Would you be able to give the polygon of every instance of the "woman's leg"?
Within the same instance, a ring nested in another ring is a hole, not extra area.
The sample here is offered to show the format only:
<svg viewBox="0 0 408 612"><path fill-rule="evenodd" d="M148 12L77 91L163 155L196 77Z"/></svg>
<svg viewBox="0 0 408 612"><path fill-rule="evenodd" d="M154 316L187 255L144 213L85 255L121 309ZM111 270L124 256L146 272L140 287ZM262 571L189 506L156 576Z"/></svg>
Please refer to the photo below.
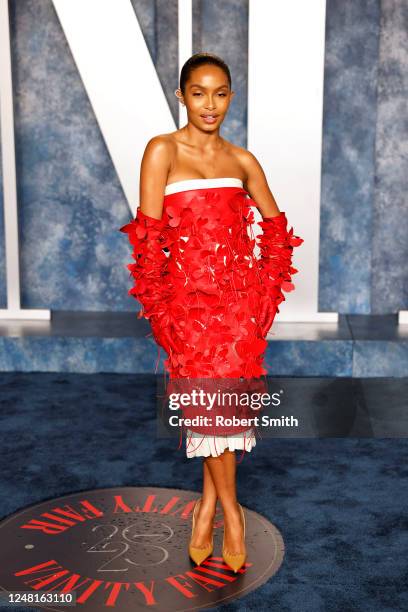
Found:
<svg viewBox="0 0 408 612"><path fill-rule="evenodd" d="M196 516L196 526L194 530L193 539L191 543L195 547L200 548L205 547L211 543L213 528L213 523L216 511L217 493L210 471L205 461L203 461L203 489L202 500L199 506Z"/></svg>
<svg viewBox="0 0 408 612"><path fill-rule="evenodd" d="M236 491L236 459L235 452L227 449L218 457L209 456L205 458L205 462L209 468L216 491L222 505L224 514L225 536L225 549L231 553L242 553L246 552L243 537L243 527L240 513L237 502Z"/></svg>

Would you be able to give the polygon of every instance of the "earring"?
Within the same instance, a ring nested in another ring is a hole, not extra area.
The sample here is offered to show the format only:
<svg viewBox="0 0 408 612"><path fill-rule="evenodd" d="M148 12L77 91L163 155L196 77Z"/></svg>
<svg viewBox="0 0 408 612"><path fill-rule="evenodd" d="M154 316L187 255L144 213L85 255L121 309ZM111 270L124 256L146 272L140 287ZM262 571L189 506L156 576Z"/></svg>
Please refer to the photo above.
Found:
<svg viewBox="0 0 408 612"><path fill-rule="evenodd" d="M184 106L185 106L184 102L182 100L178 95L177 92L178 91L177 88L174 92L175 95L178 99L180 103Z"/></svg>

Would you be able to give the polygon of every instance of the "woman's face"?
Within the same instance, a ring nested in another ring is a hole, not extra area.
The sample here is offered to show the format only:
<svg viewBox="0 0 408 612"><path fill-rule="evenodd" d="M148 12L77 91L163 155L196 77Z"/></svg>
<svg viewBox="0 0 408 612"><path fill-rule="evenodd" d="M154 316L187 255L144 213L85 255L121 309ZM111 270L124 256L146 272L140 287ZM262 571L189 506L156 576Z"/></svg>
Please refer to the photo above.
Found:
<svg viewBox="0 0 408 612"><path fill-rule="evenodd" d="M232 99L235 94L230 88L227 75L220 67L209 64L194 69L191 73L185 87L185 92L183 98L186 108L189 121L200 129L209 132L217 130L223 121Z"/></svg>

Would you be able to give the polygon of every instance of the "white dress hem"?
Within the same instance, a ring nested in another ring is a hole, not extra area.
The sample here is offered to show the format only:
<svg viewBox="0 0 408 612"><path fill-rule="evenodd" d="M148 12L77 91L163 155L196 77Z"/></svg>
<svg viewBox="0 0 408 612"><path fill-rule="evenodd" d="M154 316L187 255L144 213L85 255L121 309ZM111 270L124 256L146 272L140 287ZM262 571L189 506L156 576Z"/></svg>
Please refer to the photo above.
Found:
<svg viewBox="0 0 408 612"><path fill-rule="evenodd" d="M239 450L249 452L256 446L256 440L253 428L240 433L231 435L203 435L187 429L186 436L186 454L187 458L199 457L218 456L222 454L227 448L231 451Z"/></svg>

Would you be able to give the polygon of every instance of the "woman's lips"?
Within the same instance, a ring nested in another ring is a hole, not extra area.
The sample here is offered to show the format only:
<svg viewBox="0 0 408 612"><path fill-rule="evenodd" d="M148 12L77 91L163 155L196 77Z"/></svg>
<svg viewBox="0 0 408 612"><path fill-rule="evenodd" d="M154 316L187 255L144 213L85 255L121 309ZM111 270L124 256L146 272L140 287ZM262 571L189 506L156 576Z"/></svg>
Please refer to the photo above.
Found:
<svg viewBox="0 0 408 612"><path fill-rule="evenodd" d="M205 123L212 124L216 122L218 117L218 115L213 115L207 114L209 115L201 115L202 118Z"/></svg>

